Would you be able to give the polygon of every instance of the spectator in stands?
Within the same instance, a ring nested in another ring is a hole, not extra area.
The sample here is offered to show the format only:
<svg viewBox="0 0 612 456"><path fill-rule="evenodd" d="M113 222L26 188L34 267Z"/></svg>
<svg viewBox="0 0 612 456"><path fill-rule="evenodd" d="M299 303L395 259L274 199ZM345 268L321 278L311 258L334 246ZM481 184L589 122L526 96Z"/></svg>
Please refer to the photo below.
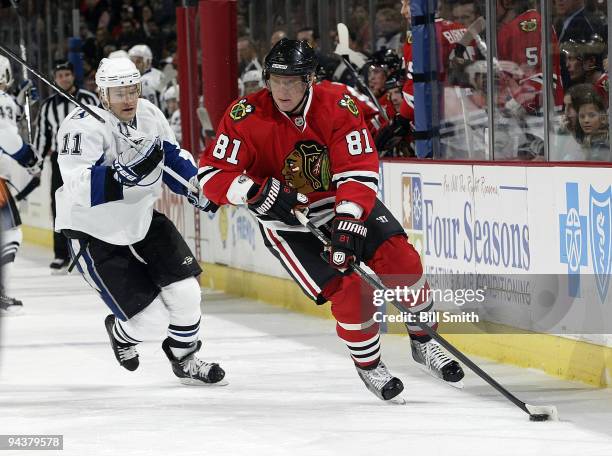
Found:
<svg viewBox="0 0 612 456"><path fill-rule="evenodd" d="M308 41L308 43L313 49L317 50L318 46L318 42L319 36L317 30L312 27L304 27L297 31L296 38L298 40L304 40Z"/></svg>
<svg viewBox="0 0 612 456"><path fill-rule="evenodd" d="M401 15L395 9L389 8L383 8L377 11L375 25L377 34L376 49L374 50L379 50L383 48L391 49L395 51L399 50L402 45L401 34Z"/></svg>
<svg viewBox="0 0 612 456"><path fill-rule="evenodd" d="M591 84L581 84L572 89L572 103L575 107L578 117L578 122L576 126L576 138L581 142L586 159L596 161L610 161L612 157L610 149L608 121L608 116L606 107L602 99Z"/></svg>
<svg viewBox="0 0 612 456"><path fill-rule="evenodd" d="M130 48L144 41L143 35L140 30L135 27L135 22L130 19L126 19L122 21L121 26L120 33L117 38L117 44L120 48L125 50Z"/></svg>
<svg viewBox="0 0 612 456"><path fill-rule="evenodd" d="M270 48L271 48L279 41L283 38L287 38L287 34L286 31L282 30L278 30L272 33L270 40Z"/></svg>
<svg viewBox="0 0 612 456"><path fill-rule="evenodd" d="M583 161L585 158L582 148L576 138L576 131L578 123L578 115L572 101L571 91L578 86L574 86L571 90L566 93L563 100L564 104L562 115L560 119L560 124L554 137L554 147L550 147L550 160L555 161Z"/></svg>
<svg viewBox="0 0 612 456"><path fill-rule="evenodd" d="M258 59L255 45L251 39L247 36L243 36L238 39L237 44L238 57L239 67L238 71L240 78L248 71L256 70L260 72L262 71L262 67Z"/></svg>
<svg viewBox="0 0 612 456"><path fill-rule="evenodd" d="M609 88L608 75L604 72L603 65L603 60L606 50L606 44L600 36L595 35L587 41L577 42L573 40L566 41L562 46L562 52L565 58L565 62L570 81L566 87L566 89L573 85L583 83L591 83L607 105L609 93Z"/></svg>
<svg viewBox="0 0 612 456"><path fill-rule="evenodd" d="M572 40L576 42L586 42L590 40L593 35L599 35L607 43L607 27L599 18L589 13L585 8L585 0L555 0L555 13L557 18L555 26L561 44L568 41ZM561 56L561 72L564 87L569 87L571 82L564 56Z"/></svg>
<svg viewBox="0 0 612 456"><path fill-rule="evenodd" d="M458 0L456 3L452 4L452 20L463 25L468 28L481 14L477 6L473 0Z"/></svg>

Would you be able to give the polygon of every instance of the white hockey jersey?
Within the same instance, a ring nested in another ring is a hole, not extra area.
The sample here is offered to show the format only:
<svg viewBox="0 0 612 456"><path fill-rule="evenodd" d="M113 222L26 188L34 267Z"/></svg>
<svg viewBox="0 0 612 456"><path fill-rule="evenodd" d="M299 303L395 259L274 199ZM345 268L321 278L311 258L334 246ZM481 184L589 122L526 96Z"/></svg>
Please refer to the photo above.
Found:
<svg viewBox="0 0 612 456"><path fill-rule="evenodd" d="M182 132L181 121L180 110L178 109L170 116L169 123L172 129L179 144L183 143L182 142Z"/></svg>
<svg viewBox="0 0 612 456"><path fill-rule="evenodd" d="M0 177L9 180L14 173L15 161L22 165L32 160L33 151L23 141L19 134L17 125L18 107L11 95L5 92L0 90Z"/></svg>
<svg viewBox="0 0 612 456"><path fill-rule="evenodd" d="M162 179L175 193L186 195L188 189L161 170L155 170L137 186L129 187L122 186L113 179L109 167L119 155L134 153L123 137L160 136L164 151L164 163L188 181L197 172L191 153L181 150L167 121L160 110L147 100L139 99L135 120L129 126L121 122L111 112L95 107L90 108L106 120L106 124L102 124L80 108L73 110L60 126L57 139L61 148L58 152L58 160L64 184L56 193L57 213L54 230L69 229L84 232L94 237L114 245L130 245L145 238L151 222L154 204L161 194Z"/></svg>
<svg viewBox="0 0 612 456"><path fill-rule="evenodd" d="M152 103L158 108L162 109L161 102L161 93L163 89L162 85L164 80L164 74L160 71L154 68L152 68L142 74L141 78L142 92L141 97L146 99Z"/></svg>

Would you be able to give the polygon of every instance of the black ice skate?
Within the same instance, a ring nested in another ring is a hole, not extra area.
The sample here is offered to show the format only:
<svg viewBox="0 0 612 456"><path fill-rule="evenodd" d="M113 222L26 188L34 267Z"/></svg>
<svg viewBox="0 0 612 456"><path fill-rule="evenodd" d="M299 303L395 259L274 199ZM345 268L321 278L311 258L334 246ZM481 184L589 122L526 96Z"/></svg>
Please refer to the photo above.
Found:
<svg viewBox="0 0 612 456"><path fill-rule="evenodd" d="M130 371L136 370L139 366L139 357L134 344L125 344L116 340L113 334L113 329L115 322L115 316L111 314L105 318L105 324L115 356L121 366Z"/></svg>
<svg viewBox="0 0 612 456"><path fill-rule="evenodd" d="M379 361L377 365L365 369L356 366L357 371L359 376L365 384L367 388L379 398L383 400L391 400L403 391L403 385L401 381L390 373L383 362Z"/></svg>
<svg viewBox="0 0 612 456"><path fill-rule="evenodd" d="M174 374L181 379L181 383L188 385L217 384L222 385L228 384L226 382L220 383L223 379L225 375L224 370L216 363L208 363L196 357L196 353L201 349L202 342L198 340L193 351L187 355L179 359L174 356L171 350L170 343L170 339L166 338L162 344L162 348L170 361Z"/></svg>
<svg viewBox="0 0 612 456"><path fill-rule="evenodd" d="M462 368L458 362L448 357L442 349L438 342L433 339L427 342L422 342L412 339L411 342L412 354L415 361L423 365L430 374L458 387L464 386L461 381L464 376Z"/></svg>
<svg viewBox="0 0 612 456"><path fill-rule="evenodd" d="M23 310L23 305L22 301L9 297L4 294L2 290L0 290L0 315L15 315L20 314Z"/></svg>
<svg viewBox="0 0 612 456"><path fill-rule="evenodd" d="M50 263L49 267L52 275L63 275L67 273L67 269L69 264L69 259L56 258Z"/></svg>

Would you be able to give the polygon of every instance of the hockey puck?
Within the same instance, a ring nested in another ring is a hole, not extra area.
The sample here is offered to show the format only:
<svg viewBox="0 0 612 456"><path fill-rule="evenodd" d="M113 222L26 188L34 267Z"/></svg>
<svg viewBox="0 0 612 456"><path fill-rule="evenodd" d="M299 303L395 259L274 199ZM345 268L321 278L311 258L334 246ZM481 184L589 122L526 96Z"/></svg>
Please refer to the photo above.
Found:
<svg viewBox="0 0 612 456"><path fill-rule="evenodd" d="M546 421L549 419L549 415L547 414L530 414L529 418L531 422L532 421Z"/></svg>

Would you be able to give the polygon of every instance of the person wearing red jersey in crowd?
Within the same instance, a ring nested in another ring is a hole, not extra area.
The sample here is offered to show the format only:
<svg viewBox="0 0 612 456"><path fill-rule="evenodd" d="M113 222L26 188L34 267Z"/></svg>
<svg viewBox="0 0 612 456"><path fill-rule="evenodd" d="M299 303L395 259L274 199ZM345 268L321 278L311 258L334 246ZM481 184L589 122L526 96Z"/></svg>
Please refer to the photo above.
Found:
<svg viewBox="0 0 612 456"><path fill-rule="evenodd" d="M338 336L346 344L359 376L370 391L383 400L392 399L403 390L402 382L392 375L381 360L379 332L371 291L364 297L365 287L360 278L349 269L351 262L365 262L381 277L402 276L402 284L424 292L415 300L407 303L413 313L432 310L433 305L419 255L409 242L401 225L377 197L379 164L375 147L362 115L352 97L315 84L316 55L306 41L282 39L271 50L264 60L265 88L233 103L225 113L217 130L217 141L206 149L201 158L198 179L205 195L216 204L246 205L258 221L265 244L308 297L319 304L330 301ZM408 324L414 360L427 367L432 374L449 382L457 382L464 376L461 366L442 351L441 347L418 327ZM330 235L332 245L327 249L299 223L293 211L307 209L310 220Z"/></svg>
<svg viewBox="0 0 612 456"><path fill-rule="evenodd" d="M525 0L497 0L497 60L502 61L508 61L516 63L520 70L520 78L505 74L501 74L499 90L505 94L504 108L518 118L538 113L542 107L542 96L544 84L542 69L541 25L542 20L539 12L529 8L529 2ZM555 32L552 30L553 93L555 106L559 111L563 104L563 90L560 73L560 60L558 40ZM494 70L503 73L499 68Z"/></svg>
<svg viewBox="0 0 612 456"><path fill-rule="evenodd" d="M406 72L406 79L402 90L404 101L401 106L400 111L388 127L381 131L376 140L376 144L379 149L383 149L387 147L400 137L404 137L409 134L414 118L414 84L412 74L412 33L408 28L403 49ZM467 30L462 24L457 23L440 18L436 18L435 25L438 54L437 68L438 80L444 85L448 85L449 64L456 52L468 53L471 58L474 54L472 46L458 48L459 42ZM410 25L411 21L410 0L401 0L401 13Z"/></svg>
<svg viewBox="0 0 612 456"><path fill-rule="evenodd" d="M368 96L361 93L352 87L340 82L334 82L327 79L323 79L319 80L319 76L317 76L317 85L324 87L331 91L335 92L340 96L346 95L352 98L363 116L370 134L374 137L382 127L386 125L386 121L382 117L379 110Z"/></svg>
<svg viewBox="0 0 612 456"><path fill-rule="evenodd" d="M564 55L571 85L583 83L591 83L607 107L609 99L609 85L608 74L603 71L603 60L606 50L606 44L602 38L598 35L594 35L588 41L582 41L570 40L563 43L561 48Z"/></svg>

